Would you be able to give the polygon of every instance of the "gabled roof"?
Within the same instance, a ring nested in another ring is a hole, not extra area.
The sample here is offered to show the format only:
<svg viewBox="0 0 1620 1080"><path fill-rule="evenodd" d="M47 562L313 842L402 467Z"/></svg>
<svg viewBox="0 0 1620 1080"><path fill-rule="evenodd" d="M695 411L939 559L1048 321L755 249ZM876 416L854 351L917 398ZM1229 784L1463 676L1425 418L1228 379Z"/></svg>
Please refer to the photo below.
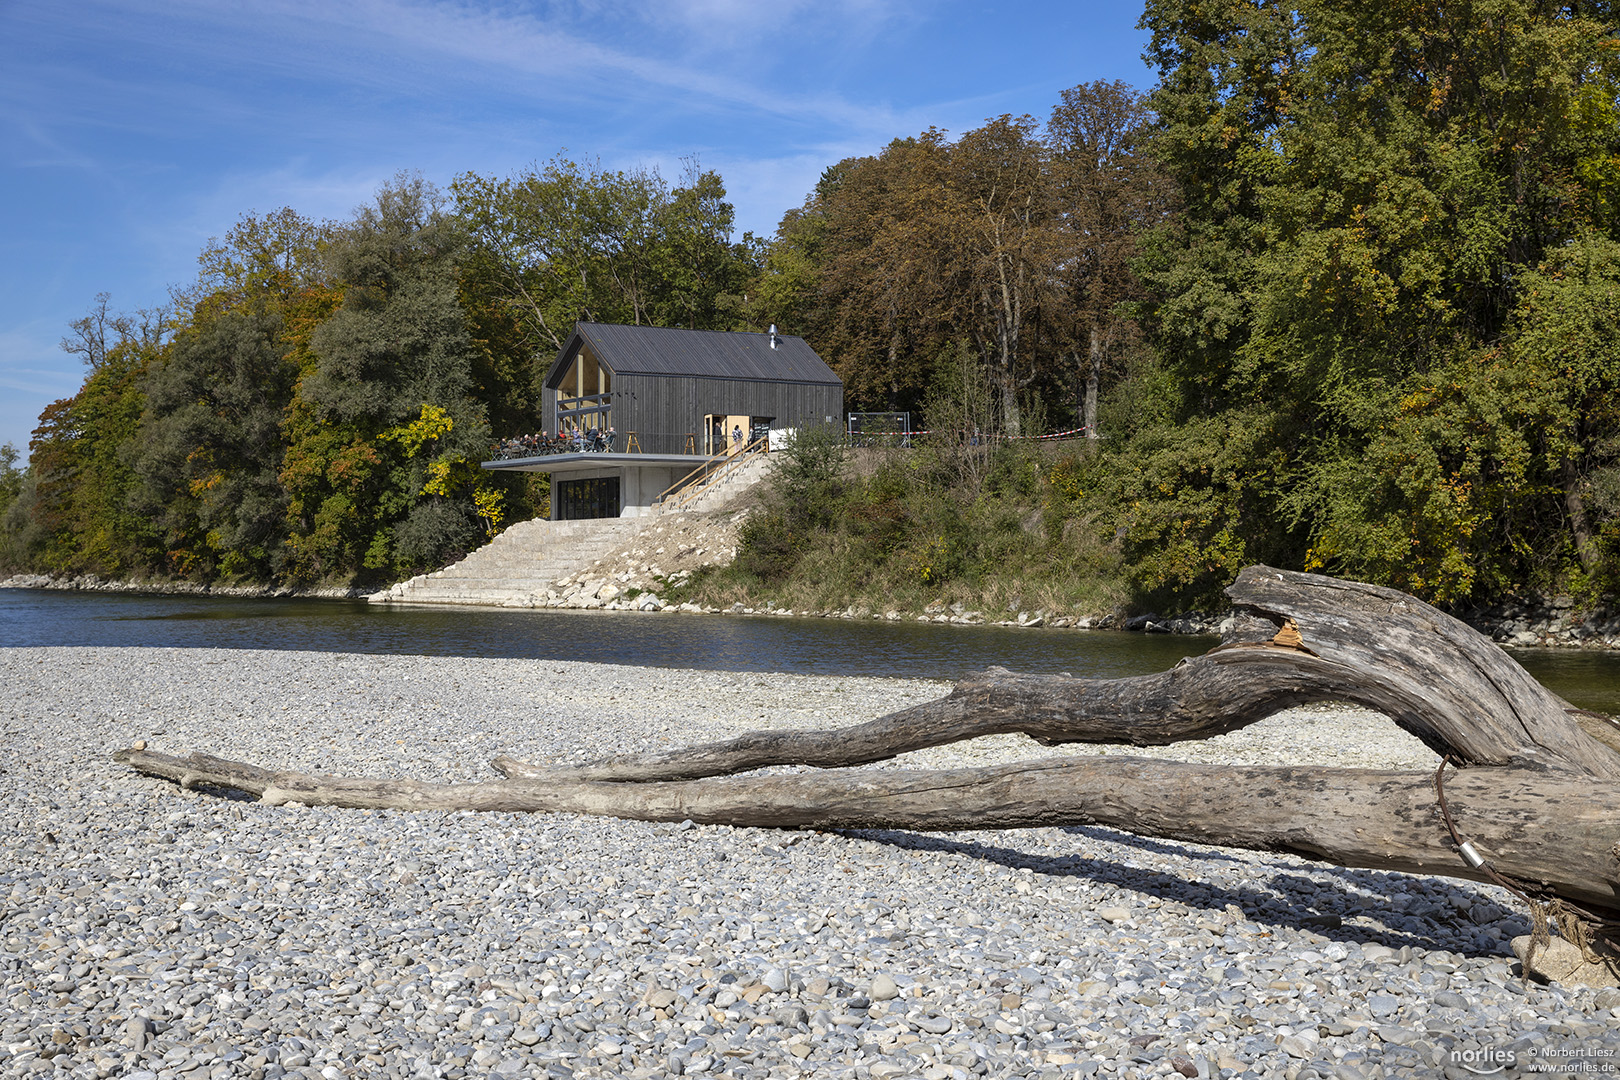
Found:
<svg viewBox="0 0 1620 1080"><path fill-rule="evenodd" d="M547 374L544 385L552 388L572 362L582 345L588 343L597 359L616 375L688 376L740 380L842 385L840 379L800 337L777 334L777 348L771 349L770 334L706 331L578 322Z"/></svg>

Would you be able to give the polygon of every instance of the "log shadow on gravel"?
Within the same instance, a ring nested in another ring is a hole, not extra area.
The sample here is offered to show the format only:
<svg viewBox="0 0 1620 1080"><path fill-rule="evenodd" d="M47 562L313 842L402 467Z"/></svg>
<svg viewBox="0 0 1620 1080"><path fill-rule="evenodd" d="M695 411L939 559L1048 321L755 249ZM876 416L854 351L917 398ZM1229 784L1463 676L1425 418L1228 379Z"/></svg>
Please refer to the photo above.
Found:
<svg viewBox="0 0 1620 1080"><path fill-rule="evenodd" d="M1178 876L1170 872L1129 866L1097 855L1041 855L980 841L893 830L838 830L836 834L892 847L898 850L953 855L1017 870L1025 869L1049 879L1081 879L1150 896L1162 901L1222 915L1234 904L1250 922L1308 932L1342 944L1378 943L1390 947L1449 951L1468 957L1506 957L1512 955L1504 942L1488 948L1472 945L1462 948L1443 940L1443 927L1437 924L1434 936L1392 926L1326 925L1309 920L1330 915L1345 916L1345 911L1323 910L1322 881L1276 867L1262 879L1264 887L1233 887ZM1403 885L1421 880L1407 875L1318 865L1311 871L1345 879L1341 896L1350 915L1408 917L1392 911L1382 913L1370 904L1369 889L1391 896L1407 892ZM1077 830L1111 843L1138 846L1158 854L1200 861L1220 860L1252 868L1253 864L1214 852L1150 841L1109 830ZM1476 903L1496 904L1496 898L1461 883L1427 883L1431 901L1450 900L1455 910L1464 910ZM1530 922L1522 916L1506 915L1496 925L1505 934L1517 935L1531 932ZM1361 875L1364 880L1350 880L1349 873Z"/></svg>
<svg viewBox="0 0 1620 1080"><path fill-rule="evenodd" d="M204 783L200 783L188 789L201 796L227 802L246 803L257 803L261 801L257 796L234 788Z"/></svg>

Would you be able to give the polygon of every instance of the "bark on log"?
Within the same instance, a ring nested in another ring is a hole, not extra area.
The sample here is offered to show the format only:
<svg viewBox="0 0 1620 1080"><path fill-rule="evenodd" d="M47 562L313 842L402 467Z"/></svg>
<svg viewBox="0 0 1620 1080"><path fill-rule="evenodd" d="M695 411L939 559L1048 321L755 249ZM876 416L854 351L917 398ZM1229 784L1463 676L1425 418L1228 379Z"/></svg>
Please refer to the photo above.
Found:
<svg viewBox="0 0 1620 1080"><path fill-rule="evenodd" d="M1237 612L1233 630L1218 648L1157 675L1111 681L1020 675L994 669L959 684L948 697L841 731L754 733L721 743L664 753L621 756L574 768L495 760L505 780L455 785L280 773L200 754L181 759L140 749L117 753L132 768L181 783L239 789L268 801L384 808L562 811L631 818L791 828L880 827L946 830L1094 824L1156 837L1294 854L1344 865L1489 880L1488 872L1465 863L1442 820L1430 773L1300 768L1228 768L1126 758L1043 760L985 769L735 777L729 775L780 763L837 768L885 760L903 752L993 733L1022 732L1045 744L1080 742L1159 745L1232 731L1290 705L1329 700L1357 703L1385 713L1437 752L1467 766L1445 783L1453 820L1495 870L1612 919L1620 914L1620 755L1582 730L1565 702L1538 684L1503 651L1461 622L1393 589L1251 566L1228 591Z"/></svg>
<svg viewBox="0 0 1620 1080"><path fill-rule="evenodd" d="M1383 712L1438 753L1468 765L1527 764L1620 780L1620 756L1584 731L1561 699L1544 688L1496 645L1460 621L1394 589L1251 566L1228 591L1240 621L1218 648L1159 674L1108 681L1022 674L993 669L960 683L949 696L846 729L808 732L755 732L721 743L651 754L620 756L561 771L500 756L492 765L506 777L647 781L727 775L782 763L837 768L883 761L905 752L991 734L1021 732L1046 745L1078 742L1146 746L1209 738L1254 723L1288 706L1331 700L1359 704Z"/></svg>
<svg viewBox="0 0 1620 1080"><path fill-rule="evenodd" d="M547 779L449 785L273 772L200 754L181 758L128 749L116 757L143 773L167 777L188 787L215 786L259 795L266 802L382 809L568 812L639 820L784 828L895 828L934 831L1099 825L1166 839L1291 854L1345 866L1491 880L1459 858L1439 813L1431 774L1400 771L1198 765L1137 758L1054 758L993 767L946 770L878 770L852 774L767 776L629 784L608 781ZM1535 882L1568 899L1620 915L1620 787L1525 769L1466 769L1445 783L1452 818L1500 872Z"/></svg>

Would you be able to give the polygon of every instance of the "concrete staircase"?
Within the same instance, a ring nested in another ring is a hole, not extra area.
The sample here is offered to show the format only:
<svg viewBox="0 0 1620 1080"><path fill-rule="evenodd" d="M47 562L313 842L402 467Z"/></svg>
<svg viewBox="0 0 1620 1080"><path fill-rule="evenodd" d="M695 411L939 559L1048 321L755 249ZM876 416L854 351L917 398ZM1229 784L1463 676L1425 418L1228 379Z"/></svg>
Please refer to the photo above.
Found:
<svg viewBox="0 0 1620 1080"><path fill-rule="evenodd" d="M687 498L682 502L679 497L659 506L659 513L697 512L721 509L733 498L755 486L767 476L769 471L769 455L764 453L751 454L742 462L722 473L718 473L700 485L694 485L695 492L690 489L682 493Z"/></svg>
<svg viewBox="0 0 1620 1080"><path fill-rule="evenodd" d="M768 475L768 455L753 454L698 491L676 509L662 507L657 514L638 517L562 521L532 520L514 524L489 543L448 568L401 582L369 597L371 603L528 607L546 599L548 590L560 579L576 578L594 562L603 559L657 519L660 514L718 510Z"/></svg>
<svg viewBox="0 0 1620 1080"><path fill-rule="evenodd" d="M548 586L557 580L574 575L605 556L646 524L648 518L610 518L566 521L533 520L512 525L491 542L450 567L397 584L368 598L374 603L497 606L530 606L527 602L536 592L544 598Z"/></svg>

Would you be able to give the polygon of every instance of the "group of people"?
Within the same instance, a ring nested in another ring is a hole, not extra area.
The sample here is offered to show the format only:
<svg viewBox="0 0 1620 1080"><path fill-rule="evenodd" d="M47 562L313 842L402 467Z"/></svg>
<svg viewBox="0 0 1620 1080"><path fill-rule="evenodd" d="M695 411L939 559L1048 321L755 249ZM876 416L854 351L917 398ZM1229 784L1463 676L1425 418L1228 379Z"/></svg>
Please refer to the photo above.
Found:
<svg viewBox="0 0 1620 1080"><path fill-rule="evenodd" d="M541 433L509 437L495 442L493 449L494 458L500 460L584 452L612 452L616 431L610 427L605 429L591 428L578 428L553 434Z"/></svg>

